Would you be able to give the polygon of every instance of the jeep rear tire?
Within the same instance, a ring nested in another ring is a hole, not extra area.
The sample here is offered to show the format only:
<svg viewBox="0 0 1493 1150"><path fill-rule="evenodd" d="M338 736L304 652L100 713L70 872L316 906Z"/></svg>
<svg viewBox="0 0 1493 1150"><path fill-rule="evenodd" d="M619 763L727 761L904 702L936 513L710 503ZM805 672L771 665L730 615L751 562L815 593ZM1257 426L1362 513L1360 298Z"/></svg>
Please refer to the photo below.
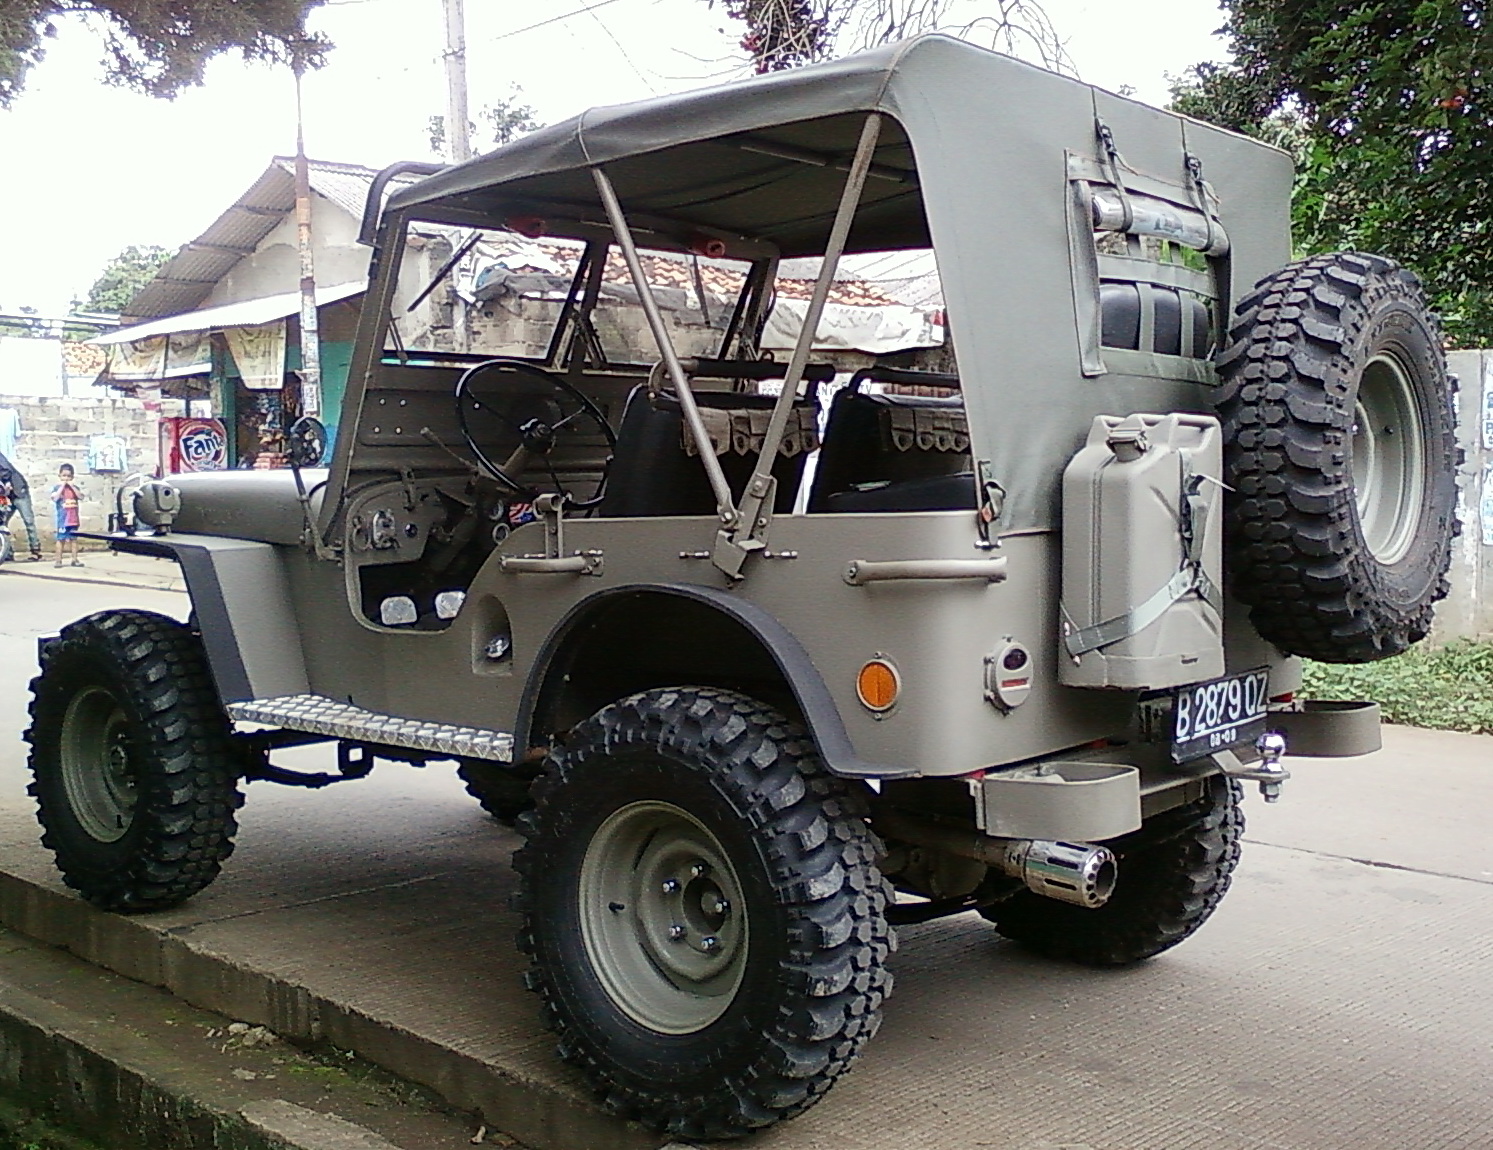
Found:
<svg viewBox="0 0 1493 1150"><path fill-rule="evenodd" d="M1232 593L1251 608L1251 620L1262 636L1289 653L1333 663L1364 663L1398 654L1429 632L1434 602L1445 596L1455 517L1457 448L1441 339L1414 274L1379 256L1345 253L1302 260L1265 279L1240 303L1228 350L1219 358L1219 411L1224 430Z"/></svg>
<svg viewBox="0 0 1493 1150"><path fill-rule="evenodd" d="M1100 907L1091 909L1063 903L1024 890L982 911L1002 935L1043 956L1093 966L1125 965L1156 955L1190 937L1214 911L1226 892L1239 858L1244 825L1241 784L1219 774L1204 780L1205 792L1199 801L1155 815L1141 829L1107 843L1117 857L1115 893Z"/></svg>
<svg viewBox="0 0 1493 1150"><path fill-rule="evenodd" d="M236 808L241 804L239 758L197 635L176 621L144 610L100 611L67 627L43 652L40 676L32 681L31 728L26 732L43 845L53 851L65 883L100 908L129 913L173 907L211 883L232 850Z"/></svg>
<svg viewBox="0 0 1493 1150"><path fill-rule="evenodd" d="M527 844L514 857L521 881L522 948L533 961L527 984L540 995L561 1056L582 1069L610 1111L684 1138L735 1137L805 1110L826 1092L875 1032L892 979L884 964L895 942L885 919L887 890L875 864L878 846L865 821L865 800L852 785L827 773L803 730L769 707L727 690L683 687L642 692L609 706L576 727L553 753L534 789L536 806L519 820Z"/></svg>

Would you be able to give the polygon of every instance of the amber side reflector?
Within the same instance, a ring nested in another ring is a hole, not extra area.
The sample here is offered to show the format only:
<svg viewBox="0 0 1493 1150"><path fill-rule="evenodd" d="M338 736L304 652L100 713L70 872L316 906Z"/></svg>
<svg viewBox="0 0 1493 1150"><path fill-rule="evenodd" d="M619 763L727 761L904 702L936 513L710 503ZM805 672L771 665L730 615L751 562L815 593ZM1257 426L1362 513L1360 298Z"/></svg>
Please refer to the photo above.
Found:
<svg viewBox="0 0 1493 1150"><path fill-rule="evenodd" d="M866 663L860 670L857 677L857 694L862 704L872 711L879 712L888 710L896 701L900 688L899 676L890 663L880 659L875 659Z"/></svg>

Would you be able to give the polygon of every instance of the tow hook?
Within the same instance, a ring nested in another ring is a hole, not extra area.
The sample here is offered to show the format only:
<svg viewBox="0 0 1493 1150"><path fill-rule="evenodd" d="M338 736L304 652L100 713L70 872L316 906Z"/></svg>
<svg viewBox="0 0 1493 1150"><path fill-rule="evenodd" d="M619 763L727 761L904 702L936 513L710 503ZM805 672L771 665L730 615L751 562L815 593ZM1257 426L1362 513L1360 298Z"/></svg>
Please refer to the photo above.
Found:
<svg viewBox="0 0 1493 1150"><path fill-rule="evenodd" d="M1284 734L1274 731L1267 731L1256 738L1255 747L1260 756L1260 760L1247 766L1240 764L1231 756L1236 765L1224 772L1232 777L1258 781L1261 795L1267 803L1278 802L1282 783L1290 778L1290 772L1280 764L1288 746Z"/></svg>

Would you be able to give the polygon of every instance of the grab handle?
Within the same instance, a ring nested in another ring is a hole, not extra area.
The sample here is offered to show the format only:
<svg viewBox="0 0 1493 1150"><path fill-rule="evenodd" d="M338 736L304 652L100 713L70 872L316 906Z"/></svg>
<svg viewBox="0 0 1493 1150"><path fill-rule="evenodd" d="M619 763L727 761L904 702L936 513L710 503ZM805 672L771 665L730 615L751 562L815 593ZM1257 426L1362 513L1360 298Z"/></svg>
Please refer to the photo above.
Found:
<svg viewBox="0 0 1493 1150"><path fill-rule="evenodd" d="M512 574L574 574L601 575L603 568L603 556L599 551L558 557L527 556L501 556L499 560L500 570Z"/></svg>
<svg viewBox="0 0 1493 1150"><path fill-rule="evenodd" d="M845 582L853 586L862 586L875 582L902 580L955 580L976 579L992 582L1003 581L1007 576L1007 558L1002 556L982 559L938 559L885 561L853 560L847 565L844 575Z"/></svg>

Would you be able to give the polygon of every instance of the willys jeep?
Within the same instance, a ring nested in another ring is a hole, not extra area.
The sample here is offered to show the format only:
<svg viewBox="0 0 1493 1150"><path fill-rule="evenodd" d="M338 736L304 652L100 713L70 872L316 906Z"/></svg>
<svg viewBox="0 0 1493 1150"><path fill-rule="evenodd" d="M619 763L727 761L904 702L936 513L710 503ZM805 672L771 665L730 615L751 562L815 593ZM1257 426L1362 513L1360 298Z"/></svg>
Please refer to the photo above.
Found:
<svg viewBox="0 0 1493 1150"><path fill-rule="evenodd" d="M387 172L370 193L371 276L328 469L314 423L297 424L294 471L181 476L145 486L133 501L143 529L113 546L179 560L194 605L190 625L135 610L97 613L43 642L29 737L41 822L67 883L98 906L127 913L171 906L206 886L229 853L241 780L311 781L269 761L278 747L335 743L340 777L365 775L373 760L454 761L474 794L525 837L515 856L529 981L560 1046L615 1111L685 1137L733 1136L800 1112L822 1097L877 1029L897 924L974 911L1008 939L1053 958L1100 965L1136 962L1185 940L1219 905L1241 850L1243 780L1279 792L1285 738L1311 755L1359 754L1378 746L1374 706L1299 702L1300 657L1354 663L1396 654L1424 635L1449 562L1455 452L1441 343L1414 276L1381 257L1350 253L1291 261L1289 158L1272 147L935 35L819 66L597 111L415 181ZM841 266L861 267L887 252L942 293L905 331L858 336Z"/></svg>

